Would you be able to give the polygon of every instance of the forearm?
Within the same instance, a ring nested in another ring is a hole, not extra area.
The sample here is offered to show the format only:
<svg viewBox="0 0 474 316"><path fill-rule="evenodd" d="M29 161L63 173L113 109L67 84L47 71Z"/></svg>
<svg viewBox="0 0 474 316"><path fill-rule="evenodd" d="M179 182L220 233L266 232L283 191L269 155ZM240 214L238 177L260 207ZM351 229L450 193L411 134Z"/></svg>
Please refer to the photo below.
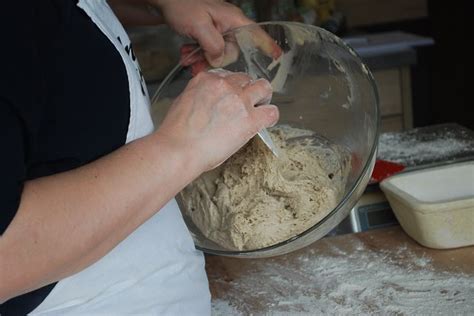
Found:
<svg viewBox="0 0 474 316"><path fill-rule="evenodd" d="M102 257L162 207L189 182L199 174L198 168L187 164L187 154L167 143L165 139L153 135L131 143L113 153L83 167L67 172L26 182L19 209L14 219L0 240L0 302L58 280L82 270Z"/></svg>
<svg viewBox="0 0 474 316"><path fill-rule="evenodd" d="M164 23L162 16L158 12L155 5L151 5L149 0L109 0L108 2L115 14L119 19L122 24L126 26L139 26L156 25Z"/></svg>

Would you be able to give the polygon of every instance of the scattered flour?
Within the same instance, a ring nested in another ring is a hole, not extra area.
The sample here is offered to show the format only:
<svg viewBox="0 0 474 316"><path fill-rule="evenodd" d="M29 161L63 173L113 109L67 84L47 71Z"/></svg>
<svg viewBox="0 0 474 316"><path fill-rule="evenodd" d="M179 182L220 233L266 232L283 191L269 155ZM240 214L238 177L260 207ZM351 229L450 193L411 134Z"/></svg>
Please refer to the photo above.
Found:
<svg viewBox="0 0 474 316"><path fill-rule="evenodd" d="M394 252L374 251L365 247L362 243L355 245L356 252L343 256L344 251L335 252L333 256L320 256L309 251L283 265L274 259L266 261L262 268L233 280L226 284L225 296L213 301L213 315L361 315L474 315L474 276L460 273L435 271L429 258L417 256L404 245ZM399 262L409 262L403 266Z"/></svg>
<svg viewBox="0 0 474 316"><path fill-rule="evenodd" d="M474 140L457 138L453 132L448 131L439 135L435 134L431 135L424 135L424 138L419 139L413 135L404 133L385 133L380 135L379 144L379 149L378 158L403 164L407 166L411 166L422 163L427 160L432 161L438 161L465 153L474 152Z"/></svg>

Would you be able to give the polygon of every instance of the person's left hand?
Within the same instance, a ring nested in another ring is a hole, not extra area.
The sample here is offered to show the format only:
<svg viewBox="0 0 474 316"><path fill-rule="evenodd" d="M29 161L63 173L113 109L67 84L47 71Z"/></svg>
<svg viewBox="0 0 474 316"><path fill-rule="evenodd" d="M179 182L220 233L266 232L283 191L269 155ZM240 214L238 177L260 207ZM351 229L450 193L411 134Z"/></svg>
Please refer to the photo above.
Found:
<svg viewBox="0 0 474 316"><path fill-rule="evenodd" d="M221 0L150 0L161 9L164 18L168 25L181 35L190 37L197 41L204 50L204 56L212 67L222 67L225 62L225 44L222 34L232 29L237 27L254 23L243 14L241 10L233 5ZM279 56L281 50L274 42L271 38L262 31L261 41L264 45L263 49L271 56Z"/></svg>

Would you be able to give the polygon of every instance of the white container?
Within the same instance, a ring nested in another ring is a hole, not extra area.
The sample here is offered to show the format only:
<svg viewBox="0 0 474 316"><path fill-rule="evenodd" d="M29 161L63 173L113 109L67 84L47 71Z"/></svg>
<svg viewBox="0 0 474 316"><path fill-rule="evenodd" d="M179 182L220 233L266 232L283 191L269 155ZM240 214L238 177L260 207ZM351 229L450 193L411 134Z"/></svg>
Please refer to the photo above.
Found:
<svg viewBox="0 0 474 316"><path fill-rule="evenodd" d="M399 222L407 234L424 246L442 249L474 245L474 160L466 163L460 163L395 175L383 181L380 185L388 200Z"/></svg>

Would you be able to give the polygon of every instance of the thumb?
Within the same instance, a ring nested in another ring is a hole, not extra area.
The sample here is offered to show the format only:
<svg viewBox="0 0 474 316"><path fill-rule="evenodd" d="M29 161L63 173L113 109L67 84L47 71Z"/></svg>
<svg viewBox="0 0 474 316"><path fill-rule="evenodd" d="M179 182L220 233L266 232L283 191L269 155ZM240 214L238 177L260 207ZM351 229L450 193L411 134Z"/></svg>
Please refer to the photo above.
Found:
<svg viewBox="0 0 474 316"><path fill-rule="evenodd" d="M193 32L192 36L200 45L204 51L204 55L211 66L216 67L221 67L223 63L225 45L223 37L211 21L203 26L199 27Z"/></svg>
<svg viewBox="0 0 474 316"><path fill-rule="evenodd" d="M262 105L255 107L251 114L252 120L255 125L254 126L257 132L261 129L274 126L277 122L279 118L279 112L278 108L274 105Z"/></svg>

